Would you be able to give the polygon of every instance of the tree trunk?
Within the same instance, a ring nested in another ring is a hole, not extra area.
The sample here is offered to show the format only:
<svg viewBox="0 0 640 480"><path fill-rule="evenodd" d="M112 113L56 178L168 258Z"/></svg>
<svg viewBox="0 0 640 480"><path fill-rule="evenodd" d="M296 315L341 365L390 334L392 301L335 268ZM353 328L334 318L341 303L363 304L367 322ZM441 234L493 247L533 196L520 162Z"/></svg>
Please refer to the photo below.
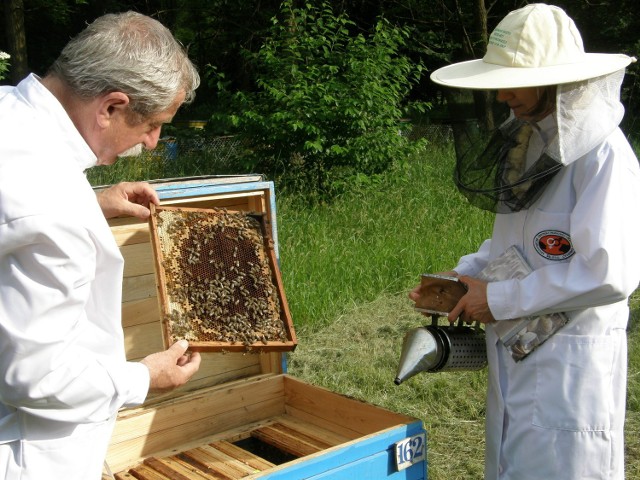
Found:
<svg viewBox="0 0 640 480"><path fill-rule="evenodd" d="M481 141L494 129L493 108L492 110L493 93L485 90L455 89L445 89L444 93L447 100L448 109L451 121L455 148L458 156L464 155L472 146ZM466 57L472 59L483 58L488 41L487 16L487 11L485 7L485 0L474 0L473 30L468 31L465 25L461 4L455 0L455 6L460 28L459 36Z"/></svg>
<svg viewBox="0 0 640 480"><path fill-rule="evenodd" d="M474 91L475 103L479 121L485 131L491 131L495 128L492 104L493 102L493 92L484 90L482 91ZM488 33L487 10L485 4L485 0L476 0L474 10L475 28L478 34L483 56L488 44Z"/></svg>
<svg viewBox="0 0 640 480"><path fill-rule="evenodd" d="M24 78L28 73L26 39L24 23L24 9L23 0L4 0L5 16L5 29L9 55L11 55L10 62L10 79L12 84L16 84Z"/></svg>

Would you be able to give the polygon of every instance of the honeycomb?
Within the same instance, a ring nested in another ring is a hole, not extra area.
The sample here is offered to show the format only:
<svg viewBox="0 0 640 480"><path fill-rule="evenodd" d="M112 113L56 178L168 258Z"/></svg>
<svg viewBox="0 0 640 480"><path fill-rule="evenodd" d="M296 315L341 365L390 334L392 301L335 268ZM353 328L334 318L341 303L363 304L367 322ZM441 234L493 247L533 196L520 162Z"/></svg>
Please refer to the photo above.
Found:
<svg viewBox="0 0 640 480"><path fill-rule="evenodd" d="M251 345L287 341L287 330L281 316L281 302L270 259L271 242L266 234L263 215L228 211L224 209L202 209L171 207L155 207L152 213L152 232L159 268L157 268L165 338L169 344L184 338L192 342L202 342L202 346L210 342L244 345L248 350Z"/></svg>

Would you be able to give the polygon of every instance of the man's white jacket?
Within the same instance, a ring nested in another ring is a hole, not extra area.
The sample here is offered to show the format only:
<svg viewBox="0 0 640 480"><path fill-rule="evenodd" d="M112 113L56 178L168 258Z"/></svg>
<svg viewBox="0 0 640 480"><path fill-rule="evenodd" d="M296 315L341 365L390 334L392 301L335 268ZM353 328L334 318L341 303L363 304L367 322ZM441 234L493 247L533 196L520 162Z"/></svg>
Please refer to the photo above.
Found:
<svg viewBox="0 0 640 480"><path fill-rule="evenodd" d="M123 260L93 192L84 175L85 169L95 164L96 158L59 103L32 74L16 87L2 87L0 93L0 478L18 478L17 470L24 468L19 479L69 478L86 480L99 477L115 414L124 405L140 404L148 392L149 374L145 365L126 361L121 323L121 299Z"/></svg>

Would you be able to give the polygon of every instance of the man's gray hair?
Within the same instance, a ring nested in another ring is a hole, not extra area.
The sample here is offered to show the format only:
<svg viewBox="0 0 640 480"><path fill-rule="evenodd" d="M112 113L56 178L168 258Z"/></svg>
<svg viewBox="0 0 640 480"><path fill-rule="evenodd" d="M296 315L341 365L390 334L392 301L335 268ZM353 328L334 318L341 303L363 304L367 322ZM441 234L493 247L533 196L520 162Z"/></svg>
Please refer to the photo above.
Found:
<svg viewBox="0 0 640 480"><path fill-rule="evenodd" d="M131 111L143 117L148 117L168 109L181 91L185 91L185 103L190 103L200 82L199 74L182 46L167 28L153 18L134 12L102 15L68 43L47 73L61 78L79 97L89 99L111 92L118 91L129 95Z"/></svg>

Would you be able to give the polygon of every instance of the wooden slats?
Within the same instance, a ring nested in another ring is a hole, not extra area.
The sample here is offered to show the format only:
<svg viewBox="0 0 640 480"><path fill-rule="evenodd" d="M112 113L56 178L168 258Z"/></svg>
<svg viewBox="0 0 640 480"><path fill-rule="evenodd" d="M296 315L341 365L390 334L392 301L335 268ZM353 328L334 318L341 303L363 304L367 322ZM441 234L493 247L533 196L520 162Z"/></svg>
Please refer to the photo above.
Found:
<svg viewBox="0 0 640 480"><path fill-rule="evenodd" d="M204 472L227 479L235 479L244 477L262 471L253 467L218 449L212 445L204 445L204 446L184 452L178 456L198 468ZM273 467L273 464L266 461L264 470ZM246 455L251 453L242 450ZM254 456L257 460L261 457Z"/></svg>
<svg viewBox="0 0 640 480"><path fill-rule="evenodd" d="M268 378L241 380L232 383L228 386L214 387L186 394L182 398L163 402L157 406L144 406L139 408L121 412L115 425L108 457L108 463L118 470L127 465L160 451L171 449L187 441L205 437L213 432L238 428L240 425L283 414L284 401L281 382ZM189 401L180 401L188 396Z"/></svg>
<svg viewBox="0 0 640 480"><path fill-rule="evenodd" d="M140 464L115 476L119 480L127 480L133 478L141 480L195 480L214 479L235 480L260 473L275 467L273 463L228 441L216 441L163 457L149 457ZM314 454L341 443L343 438L309 424L281 415L276 422L252 430L249 435L295 457L302 457Z"/></svg>
<svg viewBox="0 0 640 480"><path fill-rule="evenodd" d="M119 473L115 475L116 480L129 480L133 479L140 480L167 480L167 477L150 467L145 465L141 465L128 472Z"/></svg>
<svg viewBox="0 0 640 480"><path fill-rule="evenodd" d="M159 472L160 473L170 480L200 480L223 479L225 477L207 475L185 462L174 456L159 459L152 457L145 460L144 464Z"/></svg>
<svg viewBox="0 0 640 480"><path fill-rule="evenodd" d="M154 267L154 261L150 244L149 242L120 246L120 251L125 259L124 270L123 274L125 278L156 273L155 272Z"/></svg>
<svg viewBox="0 0 640 480"><path fill-rule="evenodd" d="M274 424L257 429L251 432L251 436L280 450L298 457L307 456L330 447L331 445L317 438L302 433L280 423L274 423Z"/></svg>
<svg viewBox="0 0 640 480"><path fill-rule="evenodd" d="M156 279L154 273L149 274L123 278L123 284L122 299L123 303L153 297L157 297Z"/></svg>
<svg viewBox="0 0 640 480"><path fill-rule="evenodd" d="M155 323L157 326L159 334L161 334L159 306L157 297L151 297L124 303L122 305L122 324L125 329L132 326L149 323Z"/></svg>
<svg viewBox="0 0 640 480"><path fill-rule="evenodd" d="M251 468L260 471L268 470L274 466L272 463L227 441L219 441L209 444L213 447L247 465Z"/></svg>

